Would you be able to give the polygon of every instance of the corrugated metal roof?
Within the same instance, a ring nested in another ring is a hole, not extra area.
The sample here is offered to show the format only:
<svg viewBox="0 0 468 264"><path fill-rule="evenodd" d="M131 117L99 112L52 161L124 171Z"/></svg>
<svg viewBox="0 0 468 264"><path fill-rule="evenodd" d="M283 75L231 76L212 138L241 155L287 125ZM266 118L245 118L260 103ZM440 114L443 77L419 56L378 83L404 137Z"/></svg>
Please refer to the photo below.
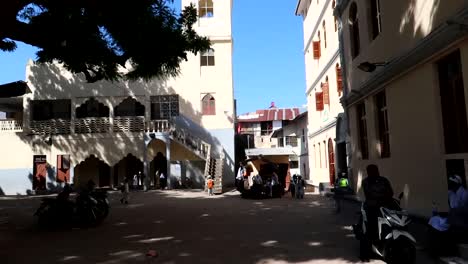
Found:
<svg viewBox="0 0 468 264"><path fill-rule="evenodd" d="M238 122L255 122L270 121L291 120L295 119L300 113L299 108L273 108L269 109L258 110L253 113L249 113L242 115L238 116Z"/></svg>

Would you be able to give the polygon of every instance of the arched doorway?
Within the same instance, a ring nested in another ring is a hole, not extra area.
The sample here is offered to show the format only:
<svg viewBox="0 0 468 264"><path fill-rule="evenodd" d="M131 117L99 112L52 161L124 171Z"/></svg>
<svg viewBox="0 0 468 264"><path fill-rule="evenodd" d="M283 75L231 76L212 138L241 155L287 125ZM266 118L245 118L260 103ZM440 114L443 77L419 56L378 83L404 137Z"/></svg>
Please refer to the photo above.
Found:
<svg viewBox="0 0 468 264"><path fill-rule="evenodd" d="M75 167L74 172L74 184L78 186L85 186L89 180L93 181L100 187L105 187L110 186L110 166L96 157L92 155L87 158L82 162Z"/></svg>
<svg viewBox="0 0 468 264"><path fill-rule="evenodd" d="M139 171L140 172L144 173L144 166L143 162L133 155L129 154L117 163L114 167L114 186L116 186L126 178L129 180L129 184L132 185L133 183L134 175L138 175ZM138 186L142 186L143 179L138 179Z"/></svg>
<svg viewBox="0 0 468 264"><path fill-rule="evenodd" d="M330 138L329 137L328 144L328 151L329 169L329 176L330 184L333 185L334 185L335 181L335 162L334 147L333 140Z"/></svg>

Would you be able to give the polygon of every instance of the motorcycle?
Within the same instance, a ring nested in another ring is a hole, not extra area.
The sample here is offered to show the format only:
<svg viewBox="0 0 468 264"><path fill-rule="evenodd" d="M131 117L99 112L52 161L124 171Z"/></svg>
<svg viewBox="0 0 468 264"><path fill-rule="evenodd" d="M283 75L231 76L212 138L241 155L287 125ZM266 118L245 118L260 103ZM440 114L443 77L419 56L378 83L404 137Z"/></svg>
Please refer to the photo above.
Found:
<svg viewBox="0 0 468 264"><path fill-rule="evenodd" d="M49 228L80 226L85 227L96 226L102 222L108 215L110 206L107 197L107 193L102 191L94 191L90 192L81 192L76 198L75 202L67 199L43 198L41 204L33 216L37 217L39 226Z"/></svg>
<svg viewBox="0 0 468 264"><path fill-rule="evenodd" d="M378 229L378 234L377 238L369 238L367 227L367 214L363 203L361 206L360 219L358 224L353 226L356 237L360 242L361 251L361 255L369 256L371 252L365 252L370 249L379 256L386 262L390 264L411 264L415 262L416 254L416 240L408 231L408 227L411 222L407 212L400 207L400 203L404 193L400 193L399 199L393 199L394 205L390 208L384 207L380 207L377 221Z"/></svg>

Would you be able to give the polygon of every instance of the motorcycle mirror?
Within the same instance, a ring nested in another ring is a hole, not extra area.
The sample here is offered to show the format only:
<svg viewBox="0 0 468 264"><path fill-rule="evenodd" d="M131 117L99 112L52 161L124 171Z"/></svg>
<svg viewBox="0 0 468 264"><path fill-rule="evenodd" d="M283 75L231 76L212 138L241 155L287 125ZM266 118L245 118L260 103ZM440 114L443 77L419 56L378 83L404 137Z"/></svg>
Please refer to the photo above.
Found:
<svg viewBox="0 0 468 264"><path fill-rule="evenodd" d="M400 200L403 198L404 194L404 192L401 192L398 197Z"/></svg>

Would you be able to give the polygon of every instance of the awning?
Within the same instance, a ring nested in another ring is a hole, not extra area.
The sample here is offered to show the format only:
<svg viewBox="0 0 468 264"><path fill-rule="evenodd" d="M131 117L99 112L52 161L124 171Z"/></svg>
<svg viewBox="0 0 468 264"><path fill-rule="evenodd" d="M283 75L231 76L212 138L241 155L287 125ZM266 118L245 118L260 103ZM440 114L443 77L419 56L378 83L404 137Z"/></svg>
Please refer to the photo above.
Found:
<svg viewBox="0 0 468 264"><path fill-rule="evenodd" d="M31 92L26 82L22 81L17 81L15 82L8 83L6 84L0 85L0 98L8 98L21 96L27 93Z"/></svg>

